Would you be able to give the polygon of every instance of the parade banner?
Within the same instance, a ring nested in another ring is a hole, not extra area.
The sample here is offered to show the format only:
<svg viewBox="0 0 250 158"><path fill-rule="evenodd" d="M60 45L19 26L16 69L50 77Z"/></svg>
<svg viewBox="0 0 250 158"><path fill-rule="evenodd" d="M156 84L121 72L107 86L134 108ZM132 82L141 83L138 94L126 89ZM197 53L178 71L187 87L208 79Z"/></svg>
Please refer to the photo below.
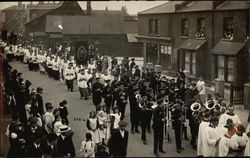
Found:
<svg viewBox="0 0 250 158"><path fill-rule="evenodd" d="M78 64L82 64L85 65L87 64L88 54L88 48L87 50L88 46L88 43L86 42L76 42L76 47L75 58Z"/></svg>

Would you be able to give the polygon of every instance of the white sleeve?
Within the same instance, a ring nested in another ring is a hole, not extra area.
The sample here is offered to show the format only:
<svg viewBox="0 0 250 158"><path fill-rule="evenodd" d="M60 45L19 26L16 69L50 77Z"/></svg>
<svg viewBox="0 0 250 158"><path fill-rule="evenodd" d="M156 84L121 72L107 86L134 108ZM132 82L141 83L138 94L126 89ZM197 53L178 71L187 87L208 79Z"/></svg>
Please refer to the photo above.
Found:
<svg viewBox="0 0 250 158"><path fill-rule="evenodd" d="M209 130L206 130L205 133L205 138L207 141L209 145L214 146L215 145L217 140L215 139L211 139L211 134Z"/></svg>
<svg viewBox="0 0 250 158"><path fill-rule="evenodd" d="M85 148L86 141L82 141L80 148L80 152L83 152Z"/></svg>

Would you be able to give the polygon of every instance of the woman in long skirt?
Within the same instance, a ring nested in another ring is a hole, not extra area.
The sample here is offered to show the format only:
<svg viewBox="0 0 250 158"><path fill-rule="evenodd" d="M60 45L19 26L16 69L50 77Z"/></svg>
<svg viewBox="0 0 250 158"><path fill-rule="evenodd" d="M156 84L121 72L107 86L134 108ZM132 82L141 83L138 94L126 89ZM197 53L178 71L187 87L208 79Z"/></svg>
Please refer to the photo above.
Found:
<svg viewBox="0 0 250 158"><path fill-rule="evenodd" d="M98 128L99 125L98 120L96 116L96 113L93 111L91 111L87 120L86 126L87 124L87 130L88 128L87 132L91 133L93 141L97 144L101 142L99 133Z"/></svg>

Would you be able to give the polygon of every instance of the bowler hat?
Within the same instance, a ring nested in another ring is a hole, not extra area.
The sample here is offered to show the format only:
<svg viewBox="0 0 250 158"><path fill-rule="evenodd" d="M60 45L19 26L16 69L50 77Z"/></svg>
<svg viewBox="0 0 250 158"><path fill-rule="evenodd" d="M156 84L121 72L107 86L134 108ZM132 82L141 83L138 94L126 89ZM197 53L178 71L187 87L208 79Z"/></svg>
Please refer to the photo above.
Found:
<svg viewBox="0 0 250 158"><path fill-rule="evenodd" d="M119 121L118 125L123 127L127 126L127 122L126 122L122 120L120 121Z"/></svg>
<svg viewBox="0 0 250 158"><path fill-rule="evenodd" d="M35 117L30 117L29 119L29 123L32 124L36 124L38 121L39 120Z"/></svg>

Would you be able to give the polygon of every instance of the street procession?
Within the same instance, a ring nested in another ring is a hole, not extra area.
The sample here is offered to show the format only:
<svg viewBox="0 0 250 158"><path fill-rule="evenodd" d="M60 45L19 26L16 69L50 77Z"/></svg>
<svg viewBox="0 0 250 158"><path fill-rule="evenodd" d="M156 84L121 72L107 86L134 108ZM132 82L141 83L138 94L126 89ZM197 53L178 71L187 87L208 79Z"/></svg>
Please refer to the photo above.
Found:
<svg viewBox="0 0 250 158"><path fill-rule="evenodd" d="M221 80L214 82L215 91L210 89L212 82L207 78L211 75L202 75L211 70L207 63L202 70L202 62L194 61L194 57L203 51L198 49L195 53L190 53L192 57L187 59L185 55L180 57L179 65L184 60L184 67L178 67L171 73L165 73L167 68L173 67L176 63L164 56L169 52L175 53L173 47L158 45L158 58L151 55L149 51L154 52L154 44L148 45L150 39L156 42L156 36L146 38L140 34L135 37L141 42L141 56L125 52L135 47L123 41L124 45L121 50L114 46L116 41L111 42L107 47L115 47L105 49L105 42L97 42L89 39L94 37L94 33L82 35L79 41L61 40L57 38L43 40L34 36L27 37L12 33L8 34L4 30L0 39L1 79L0 99L1 105L1 136L0 157L16 158L23 157L121 157L250 157L250 117L249 104L250 94L246 94L249 87L243 87L245 100L236 102L234 98L239 98L237 88L229 89L233 92L226 91L226 81L233 79L238 81L238 77L230 76L231 69L223 70L223 74L226 80L221 89ZM159 2L154 6L149 4L139 14L139 18L156 10L157 6L166 7L187 7L198 5L195 0L189 4L179 1ZM77 8L77 1L59 2L59 7L41 16L45 16L46 20L57 14L55 10L70 7ZM86 16L95 16L94 8L91 13L87 9L95 6L95 2L87 2ZM66 25L56 23L56 27L65 32ZM229 4L218 4L217 9ZM221 66L217 70L220 78ZM40 2L36 4L29 5L46 5ZM29 21L25 26L25 32L28 28ZM237 37L237 30L233 30L236 35L229 35ZM183 49L180 54L184 54L187 48ZM194 68L192 63L200 64ZM244 54L245 45L240 53ZM232 61L227 60L223 66ZM106 17L109 10L106 6ZM57 4L48 2L48 5ZM7 22L7 13L4 21ZM156 19L154 26L158 25ZM47 29L50 24L45 24ZM202 3L214 3L212 1ZM198 58L204 61L208 59ZM192 66L186 66L189 62Z"/></svg>

